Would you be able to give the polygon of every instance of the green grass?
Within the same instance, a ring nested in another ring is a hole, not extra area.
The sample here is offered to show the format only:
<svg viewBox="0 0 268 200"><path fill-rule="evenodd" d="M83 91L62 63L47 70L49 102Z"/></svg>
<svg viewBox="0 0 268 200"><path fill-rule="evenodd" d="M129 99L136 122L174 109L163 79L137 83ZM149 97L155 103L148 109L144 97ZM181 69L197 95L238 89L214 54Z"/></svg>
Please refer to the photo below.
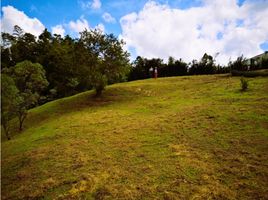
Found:
<svg viewBox="0 0 268 200"><path fill-rule="evenodd" d="M2 199L268 199L268 78L260 77L249 79L249 89L245 92L240 92L240 78L221 75L211 76L195 76L163 78L116 84L108 87L101 98L95 99L92 91L51 102L31 110L25 124L25 130L21 133L13 133L12 140L8 141L2 139L1 181Z"/></svg>

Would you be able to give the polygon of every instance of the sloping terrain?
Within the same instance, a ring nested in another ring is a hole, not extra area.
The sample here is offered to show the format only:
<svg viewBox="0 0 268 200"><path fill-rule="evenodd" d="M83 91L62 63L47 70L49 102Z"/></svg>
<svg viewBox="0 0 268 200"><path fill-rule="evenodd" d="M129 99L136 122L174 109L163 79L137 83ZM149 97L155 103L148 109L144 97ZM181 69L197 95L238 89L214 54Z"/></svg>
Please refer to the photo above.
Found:
<svg viewBox="0 0 268 200"><path fill-rule="evenodd" d="M268 199L268 79L259 77L249 79L249 90L245 92L240 91L240 82L239 77L229 77L224 75L192 76L139 81L117 84L108 87L101 98L94 98L92 91L51 102L31 110L26 122L24 131L16 135L9 141L2 141L1 179L2 199Z"/></svg>

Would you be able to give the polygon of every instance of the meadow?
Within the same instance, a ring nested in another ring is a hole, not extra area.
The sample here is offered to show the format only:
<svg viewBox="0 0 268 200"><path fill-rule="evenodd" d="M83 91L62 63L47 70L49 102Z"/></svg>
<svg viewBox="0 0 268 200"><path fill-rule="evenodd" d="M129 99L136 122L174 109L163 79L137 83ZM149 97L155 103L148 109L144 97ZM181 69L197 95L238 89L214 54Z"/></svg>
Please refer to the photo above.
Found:
<svg viewBox="0 0 268 200"><path fill-rule="evenodd" d="M8 141L2 136L1 183L2 199L168 199L268 199L268 77L249 78L249 89L245 92L240 92L240 77L231 77L227 75L204 75L202 76L188 76L142 80L111 85L106 88L102 97L95 98L93 90L48 103L30 110L23 132L17 133L13 130L12 140Z"/></svg>

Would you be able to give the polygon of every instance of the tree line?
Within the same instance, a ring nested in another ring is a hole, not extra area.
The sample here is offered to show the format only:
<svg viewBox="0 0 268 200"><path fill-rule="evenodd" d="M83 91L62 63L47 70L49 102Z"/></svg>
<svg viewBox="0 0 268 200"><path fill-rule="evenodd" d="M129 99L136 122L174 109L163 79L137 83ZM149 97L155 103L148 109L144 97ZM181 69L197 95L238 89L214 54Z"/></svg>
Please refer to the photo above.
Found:
<svg viewBox="0 0 268 200"><path fill-rule="evenodd" d="M221 73L226 73L230 71L228 67L223 67L215 63L215 59L211 56L205 53L200 61L194 60L190 63L186 63L181 59L177 60L173 57L169 57L168 62L164 63L163 59L158 58L146 59L148 58L143 58L139 56L134 61L132 64L132 68L129 74L129 80L134 80L150 78L151 76L150 72L150 68L157 68L159 77L181 76L188 75L212 74Z"/></svg>
<svg viewBox="0 0 268 200"><path fill-rule="evenodd" d="M256 61L252 62L241 55L235 61L231 61L225 66L217 64L214 57L206 53L205 53L200 60L193 60L189 63L184 62L182 59L177 60L173 57L169 57L168 62L164 63L163 59L157 58L148 59L139 56L133 61L131 70L128 76L128 81L142 79L151 78L152 76L150 72L150 68L157 68L159 77L181 76L190 75L215 74L229 73L233 71L246 71L253 70L264 69L268 68L268 58L263 58Z"/></svg>

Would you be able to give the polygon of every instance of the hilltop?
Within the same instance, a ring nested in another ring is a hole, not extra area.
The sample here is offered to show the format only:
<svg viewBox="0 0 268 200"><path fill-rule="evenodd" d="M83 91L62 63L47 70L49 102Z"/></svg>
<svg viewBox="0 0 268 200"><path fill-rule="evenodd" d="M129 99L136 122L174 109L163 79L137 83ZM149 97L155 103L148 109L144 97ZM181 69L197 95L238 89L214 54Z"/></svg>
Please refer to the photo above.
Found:
<svg viewBox="0 0 268 200"><path fill-rule="evenodd" d="M268 199L268 79L263 77L249 78L249 90L245 92L240 91L240 82L239 77L230 77L226 75L210 75L208 76L189 76L143 80L112 85L106 88L101 98L94 98L94 92L90 91L54 101L30 110L23 132L13 136L11 141L2 141L1 181L2 193L2 199L187 199Z"/></svg>

